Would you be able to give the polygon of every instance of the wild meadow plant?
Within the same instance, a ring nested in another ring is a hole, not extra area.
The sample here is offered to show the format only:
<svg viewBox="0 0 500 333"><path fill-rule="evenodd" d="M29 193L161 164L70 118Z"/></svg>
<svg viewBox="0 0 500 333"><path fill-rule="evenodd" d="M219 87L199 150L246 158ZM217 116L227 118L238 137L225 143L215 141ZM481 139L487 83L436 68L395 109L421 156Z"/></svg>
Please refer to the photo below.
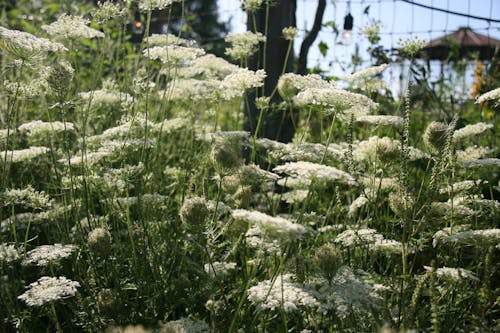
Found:
<svg viewBox="0 0 500 333"><path fill-rule="evenodd" d="M281 110L297 109L296 133L292 142L284 143L242 131L241 103L247 103L247 92L262 88L267 73L246 69L247 58L267 43L264 35L249 33L228 36L227 54L239 64L206 53L193 42L174 35L146 35L140 45L131 46L123 39L128 8L105 1L92 12L91 20L76 8L30 33L0 26L1 65L0 82L0 331L179 332L395 332L399 331L484 332L499 329L500 217L497 146L498 122L470 122L463 113L447 120L437 111L417 120L411 85L392 111L380 107L388 86L379 77L389 64L370 67L333 82L315 74L283 73L274 92L282 98ZM153 9L167 9L174 1L149 0L138 3L150 22ZM477 98L476 104L499 105L497 88ZM420 39L401 42L410 58L425 44ZM256 100L261 115L270 110L271 95ZM243 1L248 11L271 5L268 1ZM298 31L288 27L282 34L291 42ZM414 124L425 120L425 130L418 132Z"/></svg>

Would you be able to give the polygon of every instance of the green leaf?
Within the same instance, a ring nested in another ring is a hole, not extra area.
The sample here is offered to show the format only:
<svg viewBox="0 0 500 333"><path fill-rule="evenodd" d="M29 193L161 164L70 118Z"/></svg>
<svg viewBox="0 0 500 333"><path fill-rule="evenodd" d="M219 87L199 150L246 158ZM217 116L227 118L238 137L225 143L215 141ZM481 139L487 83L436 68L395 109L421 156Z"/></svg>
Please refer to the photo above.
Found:
<svg viewBox="0 0 500 333"><path fill-rule="evenodd" d="M364 13L364 14L369 15L370 7L370 6L369 4L366 8L365 6Z"/></svg>
<svg viewBox="0 0 500 333"><path fill-rule="evenodd" d="M326 57L327 52L329 48L328 46L325 42L321 41L318 45L319 50L321 54L325 57Z"/></svg>

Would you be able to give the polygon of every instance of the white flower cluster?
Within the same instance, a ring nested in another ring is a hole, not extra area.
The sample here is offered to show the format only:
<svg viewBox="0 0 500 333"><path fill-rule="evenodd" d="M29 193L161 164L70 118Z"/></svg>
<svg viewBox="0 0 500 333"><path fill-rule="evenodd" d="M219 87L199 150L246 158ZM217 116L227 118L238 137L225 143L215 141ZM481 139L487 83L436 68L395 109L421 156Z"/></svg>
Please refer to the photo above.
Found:
<svg viewBox="0 0 500 333"><path fill-rule="evenodd" d="M234 34L228 34L225 39L232 46L226 50L226 54L232 58L236 60L243 60L247 58L253 54L257 50L259 42L265 42L267 38L260 33L255 33L248 31L247 32Z"/></svg>
<svg viewBox="0 0 500 333"><path fill-rule="evenodd" d="M440 189L439 192L442 194L454 194L462 192L466 192L475 188L476 187L487 183L487 181L483 180L466 180L458 182L449 185Z"/></svg>
<svg viewBox="0 0 500 333"><path fill-rule="evenodd" d="M267 0L241 0L242 6L244 10L249 11L255 11L259 9L265 1L269 1Z"/></svg>
<svg viewBox="0 0 500 333"><path fill-rule="evenodd" d="M483 159L477 159L469 161L466 165L468 166L466 167L500 167L500 159L498 158L485 158Z"/></svg>
<svg viewBox="0 0 500 333"><path fill-rule="evenodd" d="M370 201L363 195L359 195L350 205L348 211L348 216L351 217L362 207L367 203Z"/></svg>
<svg viewBox="0 0 500 333"><path fill-rule="evenodd" d="M493 124L487 124L482 122L474 124L465 126L465 127L455 130L453 134L453 140L456 142L465 138L477 135L482 133L489 129L493 128Z"/></svg>
<svg viewBox="0 0 500 333"><path fill-rule="evenodd" d="M0 197L3 202L3 206L14 206L18 205L22 206L26 208L41 209L49 209L52 205L52 200L45 192L41 191L36 191L30 184L26 188L22 189L11 189L4 192L0 193Z"/></svg>
<svg viewBox="0 0 500 333"><path fill-rule="evenodd" d="M278 81L277 88L278 92L283 99L288 101L292 99L296 94L304 90L309 88L326 89L335 87L335 83L324 80L319 74L300 75L292 73L286 73L281 75Z"/></svg>
<svg viewBox="0 0 500 333"><path fill-rule="evenodd" d="M365 115L356 118L356 121L362 123L366 123L380 125L393 126L398 128L402 126L403 122L403 118L399 116L381 115Z"/></svg>
<svg viewBox="0 0 500 333"><path fill-rule="evenodd" d="M282 29L282 33L285 40L293 41L298 32L298 29L295 27L286 27Z"/></svg>
<svg viewBox="0 0 500 333"><path fill-rule="evenodd" d="M248 289L248 300L256 306L257 311L270 310L272 311L281 309L288 313L296 311L300 308L317 308L320 304L315 297L313 292L302 285L293 281L293 275L289 274L277 276L275 280L267 280L260 282L256 285Z"/></svg>
<svg viewBox="0 0 500 333"><path fill-rule="evenodd" d="M355 185L357 184L354 178L348 173L331 166L303 161L299 161L297 162L291 162L278 166L273 169L273 172L285 174L289 176L279 181L280 185L285 185L289 187L308 187L315 179L318 184L331 183L342 183L350 185Z"/></svg>
<svg viewBox="0 0 500 333"><path fill-rule="evenodd" d="M160 10L164 9L169 6L176 2L180 2L183 0L140 0L139 3L139 9L144 10L142 11Z"/></svg>
<svg viewBox="0 0 500 333"><path fill-rule="evenodd" d="M38 307L50 302L52 302L72 297L76 294L77 288L81 285L76 281L69 280L65 277L53 277L43 276L35 282L30 284L28 290L17 298L22 300L29 306L33 306Z"/></svg>
<svg viewBox="0 0 500 333"><path fill-rule="evenodd" d="M119 4L118 3L114 3L110 1L105 1L103 2L99 1L96 8L92 11L92 17L93 21L99 24L104 24L109 21L113 19L118 20L125 18L127 15L127 9Z"/></svg>
<svg viewBox="0 0 500 333"><path fill-rule="evenodd" d="M161 332L189 333L209 333L210 329L209 325L203 321L186 318L182 318L174 321L169 321L161 326Z"/></svg>
<svg viewBox="0 0 500 333"><path fill-rule="evenodd" d="M46 266L50 264L71 256L74 251L78 248L76 245L68 244L55 244L51 245L45 245L39 246L34 249L27 252L26 256L23 261L23 265L27 265Z"/></svg>
<svg viewBox="0 0 500 333"><path fill-rule="evenodd" d="M417 37L410 38L412 37L405 39L401 39L398 41L398 45L400 49L411 57L415 56L418 52L428 45L428 41L424 39Z"/></svg>
<svg viewBox="0 0 500 333"><path fill-rule="evenodd" d="M423 266L426 271L433 272L439 277L447 278L456 281L460 281L464 279L472 280L475 281L479 281L479 280L475 275L474 273L468 270L461 268L442 267L435 270L431 267L427 266Z"/></svg>
<svg viewBox="0 0 500 333"><path fill-rule="evenodd" d="M300 203L305 201L309 193L309 190L299 189L296 189L292 190L282 194L281 199L289 204Z"/></svg>
<svg viewBox="0 0 500 333"><path fill-rule="evenodd" d="M6 159L7 163L13 163L28 162L38 157L48 153L50 149L46 147L39 147L36 146L25 149L9 151L11 150L0 152L1 160L0 158L0 163Z"/></svg>
<svg viewBox="0 0 500 333"><path fill-rule="evenodd" d="M500 99L500 87L495 89L494 89L485 93L481 95L476 99L476 103L479 104L479 103L483 103L489 100L496 100Z"/></svg>
<svg viewBox="0 0 500 333"><path fill-rule="evenodd" d="M247 89L252 88L260 87L264 84L264 80L268 74L263 70L252 71L247 69L241 69L229 75L222 80L220 88L222 97L227 100L237 97L241 96Z"/></svg>
<svg viewBox="0 0 500 333"><path fill-rule="evenodd" d="M357 72L350 75L344 77L343 79L344 81L348 81L365 80L365 79L373 77L382 73L389 65L387 64L383 64L378 66L373 66Z"/></svg>
<svg viewBox="0 0 500 333"><path fill-rule="evenodd" d="M354 274L354 272L347 266L341 266L338 270L331 282L327 281L319 281L316 294L318 299L321 303L321 309L326 313L333 310L337 316L344 318L350 315L365 315L378 306L381 298L375 291L382 289L369 282L362 279Z"/></svg>
<svg viewBox="0 0 500 333"><path fill-rule="evenodd" d="M335 112L340 112L339 116L347 116L352 114L356 118L365 115L378 107L378 103L376 103L364 95L351 92L342 89L330 88L310 88L298 93L293 99L296 106L301 107L305 107L311 105L315 105L322 106L324 111L328 113Z"/></svg>
<svg viewBox="0 0 500 333"><path fill-rule="evenodd" d="M176 65L187 62L191 61L205 54L204 50L200 48L183 46L175 45L167 45L163 46L155 46L147 48L143 50L143 55L147 58L154 60L160 60L163 64L172 65Z"/></svg>
<svg viewBox="0 0 500 333"><path fill-rule="evenodd" d="M215 262L208 263L204 265L204 269L206 273L212 277L222 277L228 275L230 271L234 270L236 267L236 263L232 262L223 262L213 261Z"/></svg>
<svg viewBox="0 0 500 333"><path fill-rule="evenodd" d="M258 139L257 144L269 150L268 152L268 156L277 161L282 161L286 162L291 161L305 161L309 162L320 163L323 161L340 161L345 155L348 148L348 144L344 143L337 144L331 143L327 146L319 143L312 143L306 142L294 143L294 142L285 144L283 143L267 139Z"/></svg>
<svg viewBox="0 0 500 333"><path fill-rule="evenodd" d="M103 89L84 92L78 93L84 104L82 105L86 108L95 109L101 109L108 108L114 106L118 106L125 107L131 104L133 99L129 94L121 92L115 89L107 89L103 88Z"/></svg>
<svg viewBox="0 0 500 333"><path fill-rule="evenodd" d="M254 227L258 229L258 233L259 235L286 241L291 241L301 239L305 234L311 233L309 229L299 224L290 221L281 217L275 217L256 211L252 211L241 209L232 210L231 216L237 221L249 223Z"/></svg>
<svg viewBox="0 0 500 333"><path fill-rule="evenodd" d="M163 46L172 45L187 46L191 47L195 45L195 41L186 39L176 36L172 34L152 34L152 35L148 37L147 41L149 45L154 46Z"/></svg>
<svg viewBox="0 0 500 333"><path fill-rule="evenodd" d="M373 136L368 139L357 143L353 152L354 159L358 161L375 161L377 158L384 162L397 161L401 155L401 141L386 137ZM416 160L428 157L425 153L418 149L413 147L408 147L409 151L409 160Z"/></svg>
<svg viewBox="0 0 500 333"><path fill-rule="evenodd" d="M19 253L17 249L14 245L2 244L0 244L0 268L3 263L8 264L12 262L17 261L20 257Z"/></svg>
<svg viewBox="0 0 500 333"><path fill-rule="evenodd" d="M104 38L104 33L95 29L91 28L87 26L90 21L80 16L73 16L64 14L58 18L58 20L48 25L42 25L41 28L46 31L49 35L54 36L70 39L74 39L83 38L87 39L98 38Z"/></svg>
<svg viewBox="0 0 500 333"><path fill-rule="evenodd" d="M4 84L5 92L9 94L18 98L32 99L41 95L48 89L46 80L34 80L27 82L19 82L21 81L13 82L10 81L5 79Z"/></svg>
<svg viewBox="0 0 500 333"><path fill-rule="evenodd" d="M238 66L233 64L222 58L216 56L212 54L207 54L192 60L189 66L178 69L178 73L180 77L189 78L197 77L201 77L207 79L222 79L228 75L236 72L242 69Z"/></svg>
<svg viewBox="0 0 500 333"><path fill-rule="evenodd" d="M374 244L377 242L381 242L384 238L383 235L379 234L375 229L362 228L357 230L351 229L346 230L338 235L337 236L334 241L337 244L341 245L342 247L363 246Z"/></svg>
<svg viewBox="0 0 500 333"><path fill-rule="evenodd" d="M2 46L8 51L21 58L23 58L35 55L39 55L50 52L61 52L68 51L66 47L60 43L54 42L44 38L37 37L29 33L16 30L10 30L0 26L0 41Z"/></svg>
<svg viewBox="0 0 500 333"><path fill-rule="evenodd" d="M368 177L364 176L359 179L360 183L368 189L368 194L373 194L373 191L381 191L396 189L399 183L397 178L387 177Z"/></svg>
<svg viewBox="0 0 500 333"><path fill-rule="evenodd" d="M458 232L453 234L447 235L443 232L439 234L437 232L434 236L433 246L435 246L439 243L469 244L472 245L490 244L495 245L500 242L500 229L492 228L494 229L473 230Z"/></svg>
<svg viewBox="0 0 500 333"><path fill-rule="evenodd" d="M456 155L457 163L460 165L468 165L472 162L476 160L478 160L491 152L491 150L486 147L480 146L471 146L467 147L463 150L458 150L456 151ZM470 166L474 166L475 162Z"/></svg>
<svg viewBox="0 0 500 333"><path fill-rule="evenodd" d="M18 129L20 133L25 133L29 136L34 136L42 134L50 133L54 133L66 131L74 131L74 124L69 122L62 122L58 121L52 122L45 122L38 120L37 121L33 121L19 125Z"/></svg>

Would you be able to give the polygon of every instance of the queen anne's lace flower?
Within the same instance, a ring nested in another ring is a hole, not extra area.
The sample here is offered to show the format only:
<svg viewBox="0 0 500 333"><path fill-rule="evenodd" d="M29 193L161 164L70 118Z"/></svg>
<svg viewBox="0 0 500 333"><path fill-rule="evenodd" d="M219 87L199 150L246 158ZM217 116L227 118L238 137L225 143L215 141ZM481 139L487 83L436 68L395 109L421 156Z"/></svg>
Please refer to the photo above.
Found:
<svg viewBox="0 0 500 333"><path fill-rule="evenodd" d="M41 306L47 303L64 299L74 296L77 291L77 287L80 287L79 282L70 280L65 277L53 277L43 276L35 282L30 284L28 290L17 298L22 300L29 306Z"/></svg>
<svg viewBox="0 0 500 333"><path fill-rule="evenodd" d="M459 281L465 279L473 280L474 281L479 281L479 280L475 275L474 273L468 270L461 268L442 267L435 270L431 267L428 266L424 266L424 267L426 271L435 272L435 273L438 277L447 278L452 280Z"/></svg>
<svg viewBox="0 0 500 333"><path fill-rule="evenodd" d="M68 245L57 244L52 245L43 245L36 248L32 250L27 253L25 258L23 261L23 265L29 265L33 264L39 266L46 266L52 262L56 262L64 258L71 256L73 252L77 249L77 245L66 244Z"/></svg>
<svg viewBox="0 0 500 333"><path fill-rule="evenodd" d="M210 329L209 325L203 321L186 318L180 318L182 319L166 322L168 323L163 324L160 331L162 332L189 333L209 333Z"/></svg>
<svg viewBox="0 0 500 333"><path fill-rule="evenodd" d="M315 179L319 185L326 182L338 182L351 185L355 185L356 183L355 179L349 174L334 167L328 166L321 164L302 161L297 162L290 162L276 167L272 170L277 173L282 173L288 175L283 181L281 185L285 185L289 187L308 187Z"/></svg>
<svg viewBox="0 0 500 333"><path fill-rule="evenodd" d="M6 157L6 161L9 162L16 163L29 161L34 159L49 152L51 150L46 147L31 147L27 149L16 150L10 151L4 151L0 152L1 160L0 158L0 163L4 161L4 157Z"/></svg>
<svg viewBox="0 0 500 333"><path fill-rule="evenodd" d="M500 97L500 87L493 90L487 92L479 96L476 100L476 102L477 104L482 103L489 100L498 100Z"/></svg>
<svg viewBox="0 0 500 333"><path fill-rule="evenodd" d="M454 141L458 141L468 137L474 136L482 133L489 129L493 128L493 124L488 124L480 122L475 124L465 126L465 127L455 130L453 134L453 139Z"/></svg>
<svg viewBox="0 0 500 333"><path fill-rule="evenodd" d="M90 39L95 38L104 38L104 33L95 29L91 28L87 26L90 21L80 16L75 16L63 14L58 20L48 25L42 25L41 28L46 31L49 35L54 36L58 36L64 38L71 38L75 39L82 38Z"/></svg>
<svg viewBox="0 0 500 333"><path fill-rule="evenodd" d="M265 41L267 38L260 33L255 33L249 31L237 34L227 34L226 41L232 46L226 50L226 54L232 58L236 60L242 60L247 58L253 54L257 49L259 43Z"/></svg>
<svg viewBox="0 0 500 333"><path fill-rule="evenodd" d="M287 313L296 311L300 308L317 308L320 304L315 297L312 291L300 284L293 281L293 276L290 274L285 274L277 277L275 280L267 280L260 282L256 285L248 289L248 300L256 305L257 311L270 310L277 310L281 308Z"/></svg>
<svg viewBox="0 0 500 333"><path fill-rule="evenodd" d="M60 43L54 42L44 38L37 37L29 33L16 30L10 30L0 26L0 41L4 48L15 55L24 58L50 52L60 52L67 51L66 47Z"/></svg>
<svg viewBox="0 0 500 333"><path fill-rule="evenodd" d="M348 81L354 81L369 78L377 75L383 72L389 65L387 64L382 64L382 65L370 67L352 74L347 76L343 78L343 80Z"/></svg>
<svg viewBox="0 0 500 333"><path fill-rule="evenodd" d="M4 263L8 264L19 259L20 257L19 253L15 246L13 245L4 244L0 244L0 268L3 262Z"/></svg>
<svg viewBox="0 0 500 333"><path fill-rule="evenodd" d="M180 2L183 0L140 0L139 3L139 9L147 11L150 10L161 10L169 6L175 2Z"/></svg>

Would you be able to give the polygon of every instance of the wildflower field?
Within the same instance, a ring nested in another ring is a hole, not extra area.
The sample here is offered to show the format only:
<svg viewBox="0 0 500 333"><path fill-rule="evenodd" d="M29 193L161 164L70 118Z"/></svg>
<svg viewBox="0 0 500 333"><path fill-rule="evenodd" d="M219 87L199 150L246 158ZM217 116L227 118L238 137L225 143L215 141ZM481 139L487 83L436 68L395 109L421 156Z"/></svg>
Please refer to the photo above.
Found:
<svg viewBox="0 0 500 333"><path fill-rule="evenodd" d="M125 26L131 13L119 3L107 2L33 26L19 19L14 26L0 25L0 332L470 332L500 331L500 260L499 106L500 88L492 88L475 98L457 103L433 94L433 103L423 106L422 81L409 78L402 96L395 98L381 75L391 64L378 64L342 78L328 79L317 74L301 75L283 72L271 97L262 95L266 71L247 69L246 60L265 43L265 36L251 32L227 35L229 59L213 56L182 36L146 34L139 44L129 42ZM272 115L293 118L294 139L288 143L262 137L259 130ZM257 96L258 121L254 133L243 131L244 109L251 96ZM414 54L426 43L413 39L400 43L411 69ZM151 19L151 10L173 1L140 1L141 8ZM289 28L283 37L292 43L296 30Z"/></svg>

